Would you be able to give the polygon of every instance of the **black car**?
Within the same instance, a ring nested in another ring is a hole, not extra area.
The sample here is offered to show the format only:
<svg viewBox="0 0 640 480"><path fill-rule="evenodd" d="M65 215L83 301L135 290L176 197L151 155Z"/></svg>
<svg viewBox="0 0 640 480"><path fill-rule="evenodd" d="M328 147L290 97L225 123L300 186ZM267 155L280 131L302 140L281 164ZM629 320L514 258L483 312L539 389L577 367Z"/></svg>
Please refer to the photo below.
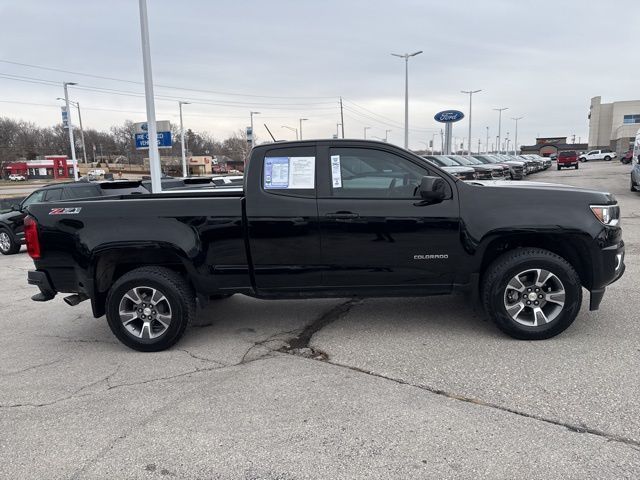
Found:
<svg viewBox="0 0 640 480"><path fill-rule="evenodd" d="M17 253L25 242L23 228L23 221L26 214L25 209L31 204L45 202L52 202L64 200L119 195L150 193L137 181L113 181L93 182L82 180L77 182L63 183L56 183L45 186L36 190L19 203L12 206L10 211L0 214L0 253L8 255Z"/></svg>

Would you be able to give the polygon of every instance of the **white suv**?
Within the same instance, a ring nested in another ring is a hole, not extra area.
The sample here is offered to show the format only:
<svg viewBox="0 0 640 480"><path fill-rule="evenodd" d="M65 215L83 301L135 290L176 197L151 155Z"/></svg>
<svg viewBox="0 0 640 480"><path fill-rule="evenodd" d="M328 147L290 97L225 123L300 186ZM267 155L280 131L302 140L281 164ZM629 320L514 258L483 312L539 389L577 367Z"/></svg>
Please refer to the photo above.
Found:
<svg viewBox="0 0 640 480"><path fill-rule="evenodd" d="M600 150L593 150L579 156L579 160L582 162L586 162L592 160L600 160L609 161L617 157L616 153L608 149L604 149Z"/></svg>
<svg viewBox="0 0 640 480"><path fill-rule="evenodd" d="M16 174L13 174L9 175L9 180L12 181L26 181L26 177L22 175Z"/></svg>

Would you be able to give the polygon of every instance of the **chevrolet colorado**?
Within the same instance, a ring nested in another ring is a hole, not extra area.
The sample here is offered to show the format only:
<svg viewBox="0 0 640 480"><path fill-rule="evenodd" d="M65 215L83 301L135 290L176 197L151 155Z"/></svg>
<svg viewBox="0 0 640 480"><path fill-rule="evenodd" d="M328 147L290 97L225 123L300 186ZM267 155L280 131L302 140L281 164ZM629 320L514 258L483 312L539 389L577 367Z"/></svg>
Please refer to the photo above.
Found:
<svg viewBox="0 0 640 480"><path fill-rule="evenodd" d="M95 318L105 315L112 331L126 346L146 352L169 348L182 336L198 305L236 293L267 299L362 296L423 296L468 291L501 330L518 339L543 339L557 335L572 324L582 304L582 287L590 291L590 310L597 309L608 285L618 279L624 272L624 246L616 198L608 193L553 184L501 181L462 181L409 151L381 142L350 140L322 140L276 143L254 147L249 158L243 187L173 190L159 193L30 204L25 222L25 237L36 268L28 273L28 282L40 288L33 300L50 301L58 292L73 293L64 299L70 306L90 298Z"/></svg>

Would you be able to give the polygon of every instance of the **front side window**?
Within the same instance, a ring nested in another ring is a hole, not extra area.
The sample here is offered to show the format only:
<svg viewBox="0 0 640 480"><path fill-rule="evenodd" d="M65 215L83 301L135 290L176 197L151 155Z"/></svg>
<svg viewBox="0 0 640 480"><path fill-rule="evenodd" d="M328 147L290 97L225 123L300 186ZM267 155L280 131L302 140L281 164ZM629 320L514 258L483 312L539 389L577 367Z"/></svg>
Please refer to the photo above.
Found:
<svg viewBox="0 0 640 480"><path fill-rule="evenodd" d="M36 191L28 197L22 202L22 207L25 207L33 203L36 203L44 201L43 200L44 195L44 191Z"/></svg>
<svg viewBox="0 0 640 480"><path fill-rule="evenodd" d="M331 182L331 193L333 197L352 198L416 198L422 177L428 174L427 170L397 155L379 150L352 148L332 148L330 152Z"/></svg>

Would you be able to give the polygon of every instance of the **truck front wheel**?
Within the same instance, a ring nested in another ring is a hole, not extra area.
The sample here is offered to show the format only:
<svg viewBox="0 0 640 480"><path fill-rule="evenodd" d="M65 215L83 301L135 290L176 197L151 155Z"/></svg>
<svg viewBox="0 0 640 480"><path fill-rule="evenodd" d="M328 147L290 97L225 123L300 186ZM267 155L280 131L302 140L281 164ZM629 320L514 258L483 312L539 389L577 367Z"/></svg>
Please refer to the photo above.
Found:
<svg viewBox="0 0 640 480"><path fill-rule="evenodd" d="M573 267L563 258L547 250L536 248L518 248L501 256L492 263L483 278L482 298L485 310L500 330L517 339L536 340L551 338L567 329L574 321L579 311L582 301L582 291L580 279Z"/></svg>
<svg viewBox="0 0 640 480"><path fill-rule="evenodd" d="M195 316L195 296L190 286L178 273L163 267L141 267L127 273L118 279L110 289L106 302L106 313L109 326L116 337L127 346L135 350L148 352L165 350L175 344L182 336L187 326Z"/></svg>

